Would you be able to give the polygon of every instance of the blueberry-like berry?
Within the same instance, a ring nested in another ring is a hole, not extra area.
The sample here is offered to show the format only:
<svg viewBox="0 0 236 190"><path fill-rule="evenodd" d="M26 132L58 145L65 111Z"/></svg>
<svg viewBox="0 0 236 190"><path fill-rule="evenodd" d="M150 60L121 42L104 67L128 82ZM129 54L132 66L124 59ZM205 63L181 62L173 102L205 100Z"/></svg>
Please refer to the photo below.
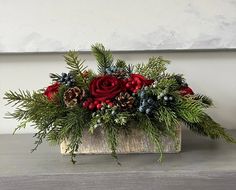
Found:
<svg viewBox="0 0 236 190"><path fill-rule="evenodd" d="M153 111L149 108L146 109L146 114L149 114L147 115L151 114L151 111Z"/></svg>
<svg viewBox="0 0 236 190"><path fill-rule="evenodd" d="M67 73L69 74L64 73L63 72L58 80L58 82L59 82L68 86L69 86L69 87L74 85L75 81L75 79L73 77L72 73Z"/></svg>
<svg viewBox="0 0 236 190"><path fill-rule="evenodd" d="M143 99L142 103L140 104L143 106L147 106L147 102L146 99Z"/></svg>
<svg viewBox="0 0 236 190"><path fill-rule="evenodd" d="M141 91L140 96L141 100L142 99L145 97L145 92L143 91Z"/></svg>
<svg viewBox="0 0 236 190"><path fill-rule="evenodd" d="M67 75L66 73L62 73L61 75L64 79Z"/></svg>
<svg viewBox="0 0 236 190"><path fill-rule="evenodd" d="M145 107L144 106L141 106L138 108L139 112L143 113L141 112L145 112Z"/></svg>
<svg viewBox="0 0 236 190"><path fill-rule="evenodd" d="M173 101L173 96L169 96L169 101Z"/></svg>
<svg viewBox="0 0 236 190"><path fill-rule="evenodd" d="M168 101L169 99L169 97L167 96L165 96L163 97L164 101Z"/></svg>
<svg viewBox="0 0 236 190"><path fill-rule="evenodd" d="M154 100L150 98L149 98L147 102L150 104L153 104L154 102Z"/></svg>
<svg viewBox="0 0 236 190"><path fill-rule="evenodd" d="M167 106L174 101L174 97L171 95L165 95L163 98L163 104Z"/></svg>

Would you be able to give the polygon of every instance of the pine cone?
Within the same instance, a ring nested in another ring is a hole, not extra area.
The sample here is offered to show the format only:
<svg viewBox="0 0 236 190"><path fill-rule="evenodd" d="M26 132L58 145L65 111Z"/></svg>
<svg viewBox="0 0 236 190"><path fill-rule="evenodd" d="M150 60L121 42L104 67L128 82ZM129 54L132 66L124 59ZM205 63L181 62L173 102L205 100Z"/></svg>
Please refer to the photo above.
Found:
<svg viewBox="0 0 236 190"><path fill-rule="evenodd" d="M69 88L64 94L64 103L65 103L67 107L73 107L77 105L82 99L85 95L85 91L84 90L79 88L80 87L72 87L74 88Z"/></svg>
<svg viewBox="0 0 236 190"><path fill-rule="evenodd" d="M116 105L122 109L123 110L132 109L134 105L135 99L135 98L128 93L127 92L125 93L121 92L116 98Z"/></svg>

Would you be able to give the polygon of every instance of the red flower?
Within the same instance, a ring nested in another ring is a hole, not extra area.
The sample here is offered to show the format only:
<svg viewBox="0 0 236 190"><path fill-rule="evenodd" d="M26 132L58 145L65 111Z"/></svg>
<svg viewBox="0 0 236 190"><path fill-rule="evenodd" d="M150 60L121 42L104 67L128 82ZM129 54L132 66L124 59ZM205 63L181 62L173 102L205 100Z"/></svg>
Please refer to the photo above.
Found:
<svg viewBox="0 0 236 190"><path fill-rule="evenodd" d="M126 82L126 88L130 90L135 93L144 86L148 86L152 84L155 81L153 80L149 80L147 79L143 76L139 74L131 74L130 77Z"/></svg>
<svg viewBox="0 0 236 190"><path fill-rule="evenodd" d="M114 76L106 75L107 76L102 76L94 78L91 82L89 88L91 94L94 99L98 100L103 101L107 99L112 99L122 91L124 90L124 84L122 80L115 77Z"/></svg>
<svg viewBox="0 0 236 190"><path fill-rule="evenodd" d="M193 95L194 93L192 89L188 87L181 87L180 89L180 93L182 96L189 95Z"/></svg>
<svg viewBox="0 0 236 190"><path fill-rule="evenodd" d="M52 85L48 86L44 93L45 97L46 95L49 101L50 100L51 101L55 95L56 93L57 95L60 85L61 84L57 82Z"/></svg>

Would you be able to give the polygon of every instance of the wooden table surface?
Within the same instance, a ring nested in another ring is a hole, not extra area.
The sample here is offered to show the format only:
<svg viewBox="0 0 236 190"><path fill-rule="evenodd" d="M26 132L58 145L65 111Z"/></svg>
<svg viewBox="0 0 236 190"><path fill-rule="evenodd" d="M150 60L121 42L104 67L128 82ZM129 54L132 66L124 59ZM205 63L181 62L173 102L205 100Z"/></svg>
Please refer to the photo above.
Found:
<svg viewBox="0 0 236 190"><path fill-rule="evenodd" d="M190 132L183 131L183 139L182 152L178 154L166 154L163 163L157 163L158 154L141 154L119 155L119 160L123 164L119 167L109 155L80 155L78 158L78 163L74 165L70 162L69 157L60 155L58 146L51 146L46 143L42 144L37 151L31 154L30 151L33 145L32 135L0 135L0 190L75 190L79 189L114 190L150 190L154 189L165 190L182 190L186 189L195 190L204 189L211 190L222 190L220 189L232 190L236 189L236 145L224 143L220 141L214 141L195 135ZM236 130L231 132L236 138Z"/></svg>

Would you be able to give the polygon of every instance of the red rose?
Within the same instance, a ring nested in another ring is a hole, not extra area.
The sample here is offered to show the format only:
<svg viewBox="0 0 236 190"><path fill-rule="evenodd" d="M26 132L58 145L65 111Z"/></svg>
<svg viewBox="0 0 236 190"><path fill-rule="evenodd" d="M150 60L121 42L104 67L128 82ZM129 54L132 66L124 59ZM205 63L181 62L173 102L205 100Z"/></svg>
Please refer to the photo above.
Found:
<svg viewBox="0 0 236 190"><path fill-rule="evenodd" d="M98 100L103 101L107 99L112 99L122 91L123 91L124 87L123 82L122 80L115 77L114 76L106 75L107 76L102 76L94 78L91 82L89 88L91 94L94 99Z"/></svg>
<svg viewBox="0 0 236 190"><path fill-rule="evenodd" d="M57 94L60 86L60 83L57 82L52 85L48 86L44 93L45 96L47 96L48 100L52 100L55 94Z"/></svg>
<svg viewBox="0 0 236 190"><path fill-rule="evenodd" d="M152 84L155 81L153 80L149 80L147 79L143 76L139 74L131 74L130 77L126 82L126 88L130 90L135 93L144 86L148 86Z"/></svg>
<svg viewBox="0 0 236 190"><path fill-rule="evenodd" d="M182 96L189 95L193 95L194 93L192 89L188 87L181 87L180 89L180 93Z"/></svg>

